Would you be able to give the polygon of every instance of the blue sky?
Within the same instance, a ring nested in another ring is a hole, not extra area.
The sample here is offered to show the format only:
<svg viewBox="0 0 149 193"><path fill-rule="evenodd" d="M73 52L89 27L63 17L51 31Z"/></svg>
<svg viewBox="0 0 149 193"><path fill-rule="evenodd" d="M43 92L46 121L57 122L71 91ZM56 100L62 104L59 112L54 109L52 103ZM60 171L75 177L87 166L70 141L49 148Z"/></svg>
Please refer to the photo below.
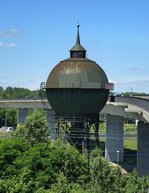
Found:
<svg viewBox="0 0 149 193"><path fill-rule="evenodd" d="M119 92L132 91L149 93L149 0L143 0L62 0L0 0L0 82L0 86L7 87L7 86L28 88L33 90L40 88L40 83L46 81L50 71L59 61L69 57L69 49L74 45L76 37L76 26L79 19L80 24L80 29L81 43L87 50L88 58L94 60L103 68L107 75L110 82L115 82L115 92Z"/></svg>

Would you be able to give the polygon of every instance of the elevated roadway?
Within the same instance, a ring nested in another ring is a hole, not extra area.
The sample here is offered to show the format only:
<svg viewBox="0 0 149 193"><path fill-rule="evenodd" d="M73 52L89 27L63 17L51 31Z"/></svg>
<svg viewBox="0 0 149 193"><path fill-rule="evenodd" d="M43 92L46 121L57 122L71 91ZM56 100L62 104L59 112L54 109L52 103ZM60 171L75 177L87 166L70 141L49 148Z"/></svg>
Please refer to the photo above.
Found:
<svg viewBox="0 0 149 193"><path fill-rule="evenodd" d="M147 96L132 97L126 97L120 96L116 96L115 98L115 102L129 104L136 106L142 109L147 112L149 112L149 97Z"/></svg>
<svg viewBox="0 0 149 193"><path fill-rule="evenodd" d="M115 97L115 102L112 102L108 101L105 106L102 110L101 113L109 114L114 115L120 116L126 118L134 119L145 122L149 122L149 100L140 98L132 97ZM42 100L40 99L15 99L11 100L7 99L9 100L0 100L0 108L14 108L21 109L36 108L40 108L51 109L51 107L48 102L47 99Z"/></svg>

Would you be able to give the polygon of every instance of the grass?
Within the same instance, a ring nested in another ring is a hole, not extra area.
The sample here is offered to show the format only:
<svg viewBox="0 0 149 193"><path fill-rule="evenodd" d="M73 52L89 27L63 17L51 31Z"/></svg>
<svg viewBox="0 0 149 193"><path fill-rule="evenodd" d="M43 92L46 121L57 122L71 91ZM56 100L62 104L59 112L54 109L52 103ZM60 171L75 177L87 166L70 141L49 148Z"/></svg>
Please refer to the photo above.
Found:
<svg viewBox="0 0 149 193"><path fill-rule="evenodd" d="M125 139L124 142L124 149L135 151L137 150L137 140L135 139ZM102 150L104 150L105 146L105 139L101 139L100 142Z"/></svg>
<svg viewBox="0 0 149 193"><path fill-rule="evenodd" d="M137 130L137 127L135 123L127 124L126 122L124 125L124 132L132 134L130 133L134 134ZM106 131L106 123L105 122L101 122L99 125L99 132L100 134L104 134Z"/></svg>
<svg viewBox="0 0 149 193"><path fill-rule="evenodd" d="M132 150L137 150L137 140L135 139L125 139L124 142L124 148Z"/></svg>
<svg viewBox="0 0 149 193"><path fill-rule="evenodd" d="M136 131L137 129L137 127L135 123L127 124L125 122L124 127L124 131Z"/></svg>

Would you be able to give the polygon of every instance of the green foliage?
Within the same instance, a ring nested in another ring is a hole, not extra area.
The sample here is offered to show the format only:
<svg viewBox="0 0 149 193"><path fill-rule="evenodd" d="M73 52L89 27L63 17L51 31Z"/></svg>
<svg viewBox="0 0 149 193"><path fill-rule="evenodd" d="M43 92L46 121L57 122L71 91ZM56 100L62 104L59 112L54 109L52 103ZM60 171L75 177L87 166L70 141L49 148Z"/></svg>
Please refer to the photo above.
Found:
<svg viewBox="0 0 149 193"><path fill-rule="evenodd" d="M15 109L9 108L11 109L4 109L0 108L0 127L5 126L5 119L7 119L7 125L10 126L16 126L17 124L17 110Z"/></svg>
<svg viewBox="0 0 149 193"><path fill-rule="evenodd" d="M114 192L121 193L122 191L121 186L123 182L120 168L119 167L111 169L111 168L106 160L101 156L101 152L97 149L95 149L91 154L90 156L93 158L91 158L90 167L90 172L92 177L91 180L91 186L92 192L99 192L116 193Z"/></svg>
<svg viewBox="0 0 149 193"><path fill-rule="evenodd" d="M33 145L38 143L41 142L45 142L49 140L48 135L49 137L49 130L47 126L45 114L45 112L41 110L40 111L36 111L28 115L26 119L25 124L21 125L18 126L16 130L13 134L13 136L18 138L20 137L25 139L30 143Z"/></svg>
<svg viewBox="0 0 149 193"><path fill-rule="evenodd" d="M11 180L15 181L16 186L14 188L12 192L16 189L21 192L33 192L39 189L50 189L53 184L57 184L62 173L63 173L68 183L74 182L78 182L80 177L81 179L83 175L85 176L87 171L86 169L87 163L85 158L82 154L81 156L78 151L68 144L65 144L60 141L56 141L51 143L39 143L31 147L22 140L18 140L11 138L13 139L5 140L1 141L1 147L0 151L1 155L0 160L0 165L1 169L0 176L1 181L0 184L0 190L6 189L11 190L13 184L11 184ZM6 179L6 181L3 180Z"/></svg>
<svg viewBox="0 0 149 193"><path fill-rule="evenodd" d="M17 110L15 109L7 109L7 125L10 126L16 126L17 124Z"/></svg>
<svg viewBox="0 0 149 193"><path fill-rule="evenodd" d="M68 181L65 175L61 172L60 172L57 178L57 182L53 184L52 185L50 189L44 192L47 193L45 192L50 193L90 193L90 189L89 191L87 190L79 184L77 183L68 183ZM39 193L41 191L40 189Z"/></svg>
<svg viewBox="0 0 149 193"><path fill-rule="evenodd" d="M89 156L80 154L76 149L69 144L66 144L59 140L43 143L38 143L33 145L35 146L30 146L27 142L22 139L11 138L2 140L0 144L0 192L4 193L9 192L16 193L14 192L29 193L89 193L135 193L144 193L149 185L149 180L145 177L139 178L135 172L130 175L126 177L122 175L119 167L113 167L111 168L105 159L101 157L101 151L97 149L91 152Z"/></svg>
<svg viewBox="0 0 149 193"><path fill-rule="evenodd" d="M146 176L142 177L143 178L137 176L137 172L134 170L131 174L129 178L127 178L126 183L125 189L125 193L138 193L136 192L142 193L146 193L147 191L148 186L149 188L149 181Z"/></svg>
<svg viewBox="0 0 149 193"><path fill-rule="evenodd" d="M1 109L0 107L0 127L4 126L5 124L5 109Z"/></svg>
<svg viewBox="0 0 149 193"><path fill-rule="evenodd" d="M16 171L13 164L15 159L23 154L21 153L24 152L30 147L23 141L25 140L20 139L8 138L10 139L5 139L0 141L0 169L1 167L0 174L0 178L6 178L8 176L16 174Z"/></svg>
<svg viewBox="0 0 149 193"><path fill-rule="evenodd" d="M27 130L27 139L32 143L30 144L34 144L40 142L46 142L44 141L48 140L48 129L45 116L44 113L44 111L40 112L39 111L35 112L31 115L27 116L25 123L25 127Z"/></svg>
<svg viewBox="0 0 149 193"><path fill-rule="evenodd" d="M49 132L46 123L46 119L44 111L37 111L29 114L24 125L19 125L13 135L13 138L0 140L0 192L5 193L9 192L14 193L20 192L23 193L138 193L145 193L149 184L149 179L146 177L139 178L135 172L134 172L129 176L122 175L120 167L111 167L106 160L102 157L102 153L100 149L96 149L89 154L81 154L73 147L69 143L64 143L60 140L51 141L48 136Z"/></svg>
<svg viewBox="0 0 149 193"><path fill-rule="evenodd" d="M42 97L40 96L45 97L45 92L38 90L32 91L28 89L24 88L10 87L10 86L5 89L2 87L0 87L0 99L20 99L24 98L22 99L29 98L38 98Z"/></svg>
<svg viewBox="0 0 149 193"><path fill-rule="evenodd" d="M133 123L131 124L124 124L124 130L127 131L131 131L129 132L133 131L137 131L137 125Z"/></svg>
<svg viewBox="0 0 149 193"><path fill-rule="evenodd" d="M21 124L17 125L17 127L15 131L15 132L12 133L12 137L17 138L22 138L27 139L27 137L28 129L26 129L24 124Z"/></svg>
<svg viewBox="0 0 149 193"><path fill-rule="evenodd" d="M4 90L5 89L1 90L0 91L1 95L0 93L1 98L5 99L9 99L20 98L27 96L32 97L34 97L34 92L33 92L28 89L23 88L19 88L13 87L15 88L11 87L8 87Z"/></svg>
<svg viewBox="0 0 149 193"><path fill-rule="evenodd" d="M138 92L122 92L121 94L124 96L142 96L149 95L146 93L140 92L142 93Z"/></svg>

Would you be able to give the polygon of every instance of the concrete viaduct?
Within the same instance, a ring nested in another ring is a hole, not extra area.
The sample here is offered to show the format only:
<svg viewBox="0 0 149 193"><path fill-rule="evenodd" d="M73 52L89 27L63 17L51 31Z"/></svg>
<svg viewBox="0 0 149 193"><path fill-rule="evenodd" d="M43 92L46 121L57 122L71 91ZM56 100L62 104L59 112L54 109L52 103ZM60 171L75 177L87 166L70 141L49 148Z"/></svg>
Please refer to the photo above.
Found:
<svg viewBox="0 0 149 193"><path fill-rule="evenodd" d="M102 113L106 114L106 134L105 153L105 157L108 161L117 162L117 156L119 156L119 161L123 161L124 157L124 146L123 148L124 140L124 131L123 127L124 123L124 118L134 119L140 121L138 122L137 141L137 171L139 176L149 175L149 101L148 99L132 97L119 97L115 97L107 102L105 106L101 112ZM47 111L47 120L48 124L51 128L55 126L52 124L52 119L54 113L49 104L47 100L36 100L38 99L33 100L25 99L21 100L17 99L18 100L0 100L0 108L15 108L19 109L18 118L18 123L21 123L25 121L28 112L28 108L45 108Z"/></svg>

